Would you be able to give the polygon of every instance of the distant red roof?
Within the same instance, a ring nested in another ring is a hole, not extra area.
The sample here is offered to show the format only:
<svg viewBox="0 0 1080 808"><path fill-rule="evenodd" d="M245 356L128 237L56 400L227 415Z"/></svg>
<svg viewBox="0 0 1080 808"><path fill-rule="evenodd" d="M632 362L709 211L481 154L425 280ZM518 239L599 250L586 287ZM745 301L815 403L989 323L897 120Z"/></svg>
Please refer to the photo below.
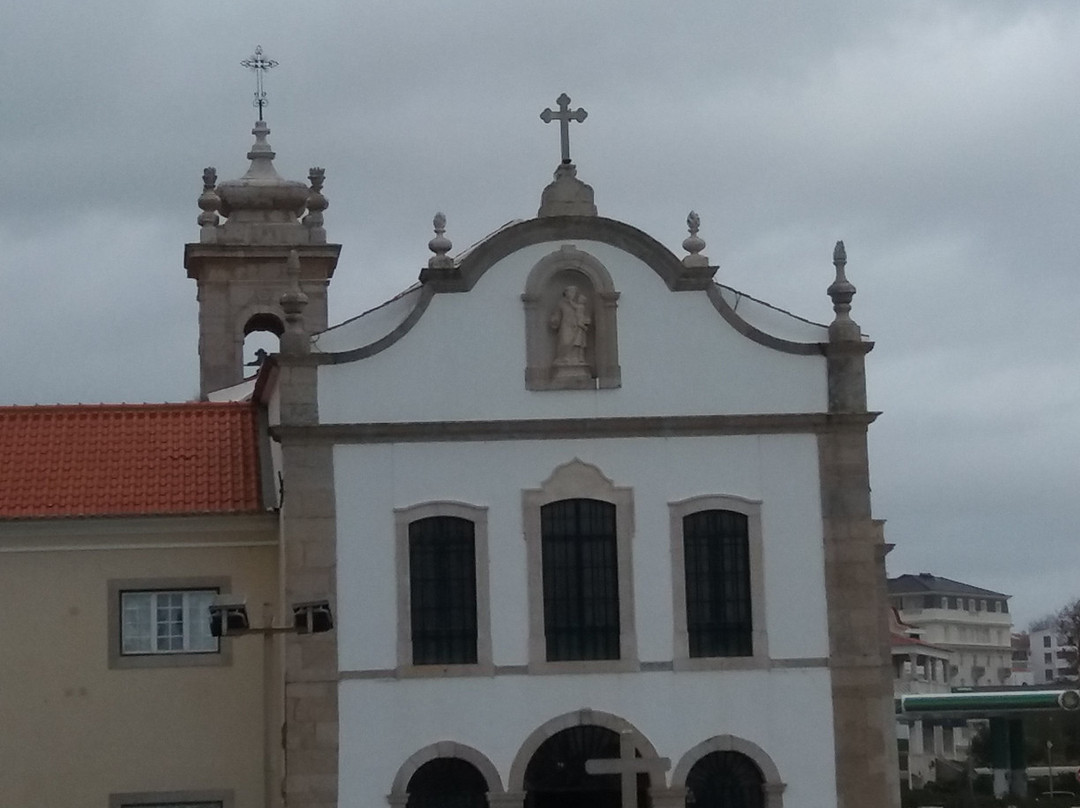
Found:
<svg viewBox="0 0 1080 808"><path fill-rule="evenodd" d="M250 402L198 403L171 404L71 405L0 407L0 519L253 512L262 511L255 413Z"/></svg>

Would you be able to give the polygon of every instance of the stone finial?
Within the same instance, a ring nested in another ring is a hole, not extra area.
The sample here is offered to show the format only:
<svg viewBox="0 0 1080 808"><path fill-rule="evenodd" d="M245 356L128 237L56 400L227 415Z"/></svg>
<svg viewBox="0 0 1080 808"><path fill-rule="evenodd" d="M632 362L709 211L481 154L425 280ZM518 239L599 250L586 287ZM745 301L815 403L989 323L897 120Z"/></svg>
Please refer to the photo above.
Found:
<svg viewBox="0 0 1080 808"><path fill-rule="evenodd" d="M698 235L700 224L700 217L695 211L691 210L686 219L689 235L682 243L683 248L690 254L682 258L683 265L689 267L708 267L708 258L700 253L706 247L706 243Z"/></svg>
<svg viewBox="0 0 1080 808"><path fill-rule="evenodd" d="M846 278L845 269L847 258L843 241L837 241L833 253L833 261L836 273L836 277L832 284L828 287L827 292L833 302L833 306L836 316L829 328L831 341L849 340L854 341L861 341L861 333L858 325L850 318L851 302L856 291L856 287Z"/></svg>
<svg viewBox="0 0 1080 808"><path fill-rule="evenodd" d="M594 193L592 187L577 178L576 166L572 163L561 163L554 172L554 181L544 188L542 194L541 205L538 212L538 217L573 215L578 216L597 216L597 209L594 203Z"/></svg>
<svg viewBox="0 0 1080 808"><path fill-rule="evenodd" d="M310 184L310 189L306 201L307 214L302 220L305 227L309 229L311 243L325 243L326 234L324 228L323 212L328 206L328 202L322 191L325 178L325 169L318 167L311 167L308 177Z"/></svg>
<svg viewBox="0 0 1080 808"><path fill-rule="evenodd" d="M308 297L300 288L300 264L298 251L290 250L287 262L287 272L290 282L290 290L281 295L279 303L285 315L285 331L281 339L281 349L283 353L296 354L304 354L310 352L310 344L304 328L303 312L308 303Z"/></svg>
<svg viewBox="0 0 1080 808"><path fill-rule="evenodd" d="M198 215L197 223L204 228L211 228L219 224L219 217L217 212L221 204L221 200L215 190L217 179L216 168L208 167L203 170L203 190L198 200L198 204L202 212Z"/></svg>
<svg viewBox="0 0 1080 808"><path fill-rule="evenodd" d="M434 269L445 269L454 267L454 260L447 254L452 247L452 242L445 236L446 218L442 212L437 212L433 219L433 227L436 235L428 242L428 247L435 254L428 260L428 267Z"/></svg>

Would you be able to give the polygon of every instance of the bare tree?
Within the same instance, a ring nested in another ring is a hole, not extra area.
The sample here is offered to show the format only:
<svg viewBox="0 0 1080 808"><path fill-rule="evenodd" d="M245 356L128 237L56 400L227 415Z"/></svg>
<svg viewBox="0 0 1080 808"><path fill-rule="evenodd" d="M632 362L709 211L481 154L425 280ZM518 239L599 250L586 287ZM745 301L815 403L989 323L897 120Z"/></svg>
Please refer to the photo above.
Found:
<svg viewBox="0 0 1080 808"><path fill-rule="evenodd" d="M1027 634L1052 628L1057 624L1058 616L1058 612L1049 612L1029 622L1027 629Z"/></svg>

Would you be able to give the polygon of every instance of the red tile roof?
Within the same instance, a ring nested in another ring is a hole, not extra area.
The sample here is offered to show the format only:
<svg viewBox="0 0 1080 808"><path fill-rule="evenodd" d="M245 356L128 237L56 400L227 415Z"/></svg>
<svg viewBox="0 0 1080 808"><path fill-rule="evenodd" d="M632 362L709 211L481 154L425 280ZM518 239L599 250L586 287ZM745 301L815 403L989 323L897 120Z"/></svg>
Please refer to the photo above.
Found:
<svg viewBox="0 0 1080 808"><path fill-rule="evenodd" d="M0 407L0 519L253 512L262 511L255 412L250 402L213 403L26 406Z"/></svg>

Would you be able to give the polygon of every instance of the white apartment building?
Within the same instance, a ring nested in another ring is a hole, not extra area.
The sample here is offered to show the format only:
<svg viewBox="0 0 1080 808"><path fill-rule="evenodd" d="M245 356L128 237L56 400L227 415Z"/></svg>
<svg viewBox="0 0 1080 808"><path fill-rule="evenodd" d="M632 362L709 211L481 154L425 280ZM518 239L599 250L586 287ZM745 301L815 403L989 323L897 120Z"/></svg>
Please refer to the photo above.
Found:
<svg viewBox="0 0 1080 808"><path fill-rule="evenodd" d="M1076 680L1076 674L1070 671L1069 654L1076 651L1075 646L1068 645L1055 628L1050 628L1029 632L1030 645L1028 663L1032 684L1043 684L1066 680Z"/></svg>
<svg viewBox="0 0 1080 808"><path fill-rule="evenodd" d="M888 579L889 602L897 609L903 622L918 629L921 641L948 649L951 653L949 682L953 687L999 685L1007 683L1010 677L1012 652L1011 639L1012 620L1008 608L1008 595L926 573L908 574Z"/></svg>

